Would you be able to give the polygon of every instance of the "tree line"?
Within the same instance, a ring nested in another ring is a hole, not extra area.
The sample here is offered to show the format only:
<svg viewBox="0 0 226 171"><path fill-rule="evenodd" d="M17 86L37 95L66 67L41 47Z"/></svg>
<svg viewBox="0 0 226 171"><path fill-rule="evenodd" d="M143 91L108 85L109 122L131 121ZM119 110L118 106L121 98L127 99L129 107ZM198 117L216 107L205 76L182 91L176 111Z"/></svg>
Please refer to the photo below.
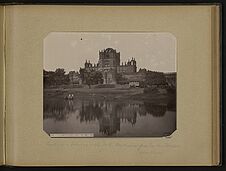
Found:
<svg viewBox="0 0 226 171"><path fill-rule="evenodd" d="M59 68L54 71L49 71L43 70L43 77L44 87L53 86L65 85L69 85L70 83L69 74L66 74L65 70L63 68ZM101 72L92 70L88 71L84 69L80 69L79 78L83 82L81 83L86 84L90 87L91 87L91 85L99 84L103 84L103 77Z"/></svg>
<svg viewBox="0 0 226 171"><path fill-rule="evenodd" d="M58 68L54 71L49 71L43 70L43 75L44 87L49 86L67 85L71 83L70 82L69 74L66 74L65 70L62 68ZM78 76L82 83L87 85L90 87L92 86L90 85L103 84L103 76L101 72L99 71L92 70L88 70L81 68L80 68ZM145 70L144 72L145 78L143 82L142 81L142 85L146 86L157 85L167 85L166 77L165 76L163 72L147 71ZM129 83L129 80L124 77L123 78L123 74L116 74L116 82L119 84L125 84Z"/></svg>
<svg viewBox="0 0 226 171"><path fill-rule="evenodd" d="M44 87L49 86L55 86L59 85L68 84L69 82L69 75L67 74L66 73L64 69L60 68L59 68L54 71L49 71L43 70L43 75Z"/></svg>

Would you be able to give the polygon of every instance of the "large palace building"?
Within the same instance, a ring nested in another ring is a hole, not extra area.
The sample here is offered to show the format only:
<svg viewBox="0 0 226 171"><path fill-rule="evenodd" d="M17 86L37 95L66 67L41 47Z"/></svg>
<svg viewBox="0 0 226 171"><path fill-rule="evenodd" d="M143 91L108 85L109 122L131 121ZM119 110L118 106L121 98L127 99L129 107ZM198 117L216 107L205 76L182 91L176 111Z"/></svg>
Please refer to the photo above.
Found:
<svg viewBox="0 0 226 171"><path fill-rule="evenodd" d="M104 84L116 84L116 74L119 73L132 74L137 72L136 60L133 57L132 59L120 64L120 52L118 52L114 49L110 48L108 48L101 51L99 51L99 59L97 64L93 64L88 61L85 62L85 68L83 68L87 71L96 70L94 71L99 71L103 74L103 78Z"/></svg>

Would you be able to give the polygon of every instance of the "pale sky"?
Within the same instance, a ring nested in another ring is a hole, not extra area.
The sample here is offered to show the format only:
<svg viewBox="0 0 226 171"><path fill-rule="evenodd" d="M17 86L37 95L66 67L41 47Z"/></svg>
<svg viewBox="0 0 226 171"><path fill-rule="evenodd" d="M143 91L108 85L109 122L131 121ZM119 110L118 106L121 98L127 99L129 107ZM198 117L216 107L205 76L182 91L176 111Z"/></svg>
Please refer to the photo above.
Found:
<svg viewBox="0 0 226 171"><path fill-rule="evenodd" d="M168 33L106 33L98 32L100 33L88 32L51 32L44 40L44 69L48 71L54 71L58 68L64 68L66 72L73 71L78 71L80 67L84 67L85 60L89 60L93 63L97 63L99 57L98 55L99 51L108 48L114 48L118 52L120 52L120 63L127 61L133 57L137 62L137 68L145 68L149 70L155 71L168 72L176 72L176 38L172 34Z"/></svg>

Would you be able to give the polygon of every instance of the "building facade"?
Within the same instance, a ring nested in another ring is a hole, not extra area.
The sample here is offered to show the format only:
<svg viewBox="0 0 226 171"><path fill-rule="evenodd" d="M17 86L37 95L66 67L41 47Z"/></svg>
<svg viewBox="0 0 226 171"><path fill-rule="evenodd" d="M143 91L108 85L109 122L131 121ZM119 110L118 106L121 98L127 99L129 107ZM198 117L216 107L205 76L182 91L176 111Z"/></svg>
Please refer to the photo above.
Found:
<svg viewBox="0 0 226 171"><path fill-rule="evenodd" d="M137 72L136 60L133 57L132 59L120 64L120 52L118 52L114 49L110 48L109 48L99 51L99 59L97 64L93 64L86 60L84 68L87 71L92 71L92 70L101 72L103 76L103 84L116 84L116 75L121 73L122 74L132 74Z"/></svg>

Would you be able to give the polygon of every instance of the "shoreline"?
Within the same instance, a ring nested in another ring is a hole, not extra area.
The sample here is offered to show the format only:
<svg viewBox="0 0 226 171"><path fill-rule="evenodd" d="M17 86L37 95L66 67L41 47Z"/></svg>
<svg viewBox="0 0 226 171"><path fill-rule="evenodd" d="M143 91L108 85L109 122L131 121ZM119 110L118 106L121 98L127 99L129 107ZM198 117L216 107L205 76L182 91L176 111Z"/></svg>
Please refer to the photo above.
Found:
<svg viewBox="0 0 226 171"><path fill-rule="evenodd" d="M92 89L86 88L44 88L44 92L43 90L45 100L46 99L58 99L60 98L65 99L65 97L69 95L67 94L71 94L75 95L73 100L102 100L123 101L127 100L128 101L144 101L156 103L167 103L174 100L175 102L176 94L165 93L167 92L162 93L157 91L149 93L144 93L144 88L90 88Z"/></svg>

